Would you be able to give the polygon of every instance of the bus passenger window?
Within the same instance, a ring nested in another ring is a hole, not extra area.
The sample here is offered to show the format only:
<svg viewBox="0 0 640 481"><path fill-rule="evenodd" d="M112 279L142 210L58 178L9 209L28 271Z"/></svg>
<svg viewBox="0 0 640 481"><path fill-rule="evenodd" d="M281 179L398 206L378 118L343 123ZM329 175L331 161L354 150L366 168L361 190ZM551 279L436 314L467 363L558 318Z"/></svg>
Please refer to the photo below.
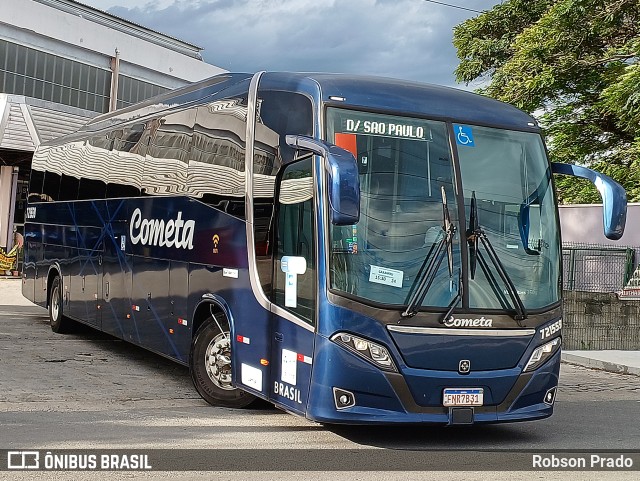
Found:
<svg viewBox="0 0 640 481"><path fill-rule="evenodd" d="M43 196L43 200L50 202L58 200L59 188L60 188L61 176L55 172L47 171L45 174L43 186L42 191Z"/></svg>
<svg viewBox="0 0 640 481"><path fill-rule="evenodd" d="M189 153L186 191L188 195L232 216L243 219L245 215L245 156L244 137L247 125L237 116L237 112L246 106L246 97L242 97L219 100L197 107L191 149Z"/></svg>
<svg viewBox="0 0 640 481"><path fill-rule="evenodd" d="M43 192L43 184L46 167L46 160L48 156L49 148L40 146L35 152L32 160L28 202L39 202L44 199Z"/></svg>
<svg viewBox="0 0 640 481"><path fill-rule="evenodd" d="M144 156L149 138L149 132L144 123L138 123L126 127L115 132L113 136L113 144L107 158L108 168L107 198L140 197L140 189L144 163Z"/></svg>
<svg viewBox="0 0 640 481"><path fill-rule="evenodd" d="M77 200L79 184L79 179L73 176L63 174L61 180L58 200L63 201L72 201Z"/></svg>

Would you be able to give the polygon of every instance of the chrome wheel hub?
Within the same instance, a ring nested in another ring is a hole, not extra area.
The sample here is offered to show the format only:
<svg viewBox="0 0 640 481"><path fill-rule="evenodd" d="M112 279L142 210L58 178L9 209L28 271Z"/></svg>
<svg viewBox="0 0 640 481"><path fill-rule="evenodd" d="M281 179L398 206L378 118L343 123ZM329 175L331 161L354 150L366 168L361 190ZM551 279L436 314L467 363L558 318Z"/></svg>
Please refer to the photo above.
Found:
<svg viewBox="0 0 640 481"><path fill-rule="evenodd" d="M53 320L57 321L59 316L60 307L59 292L57 288L53 291L52 295L51 304L51 311Z"/></svg>
<svg viewBox="0 0 640 481"><path fill-rule="evenodd" d="M207 374L213 383L220 388L226 390L231 390L235 388L232 386L231 365L231 349L229 333L220 333L210 342L206 350L205 357L205 366Z"/></svg>

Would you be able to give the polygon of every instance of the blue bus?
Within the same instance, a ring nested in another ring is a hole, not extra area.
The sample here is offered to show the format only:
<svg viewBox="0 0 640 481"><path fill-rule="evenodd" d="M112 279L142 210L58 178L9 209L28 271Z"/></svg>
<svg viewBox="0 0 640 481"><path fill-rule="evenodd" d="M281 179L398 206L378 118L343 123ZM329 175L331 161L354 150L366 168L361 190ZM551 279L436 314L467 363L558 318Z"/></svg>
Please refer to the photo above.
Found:
<svg viewBox="0 0 640 481"><path fill-rule="evenodd" d="M188 366L196 390L211 405L241 408L260 398L294 414L325 423L428 423L448 425L532 420L551 416L558 382L562 328L560 233L552 172L591 179L603 196L605 235L615 239L623 235L627 196L613 180L580 166L550 164L537 121L512 106L468 92L424 84L362 76L261 72L254 74L223 74L96 118L75 134L43 144L34 154L25 229L24 297L48 309L53 331L70 332L78 321Z"/></svg>

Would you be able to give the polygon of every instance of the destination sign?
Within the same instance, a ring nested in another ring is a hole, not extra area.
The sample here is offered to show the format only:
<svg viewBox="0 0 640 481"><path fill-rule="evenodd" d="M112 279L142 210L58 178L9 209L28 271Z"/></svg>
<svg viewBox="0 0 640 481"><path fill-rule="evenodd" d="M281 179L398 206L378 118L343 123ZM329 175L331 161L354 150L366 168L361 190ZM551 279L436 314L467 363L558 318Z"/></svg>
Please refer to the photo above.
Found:
<svg viewBox="0 0 640 481"><path fill-rule="evenodd" d="M342 118L343 133L349 133L362 134L404 138L419 140L427 140L426 136L428 131L423 125L416 125L417 123L402 121L404 122L392 121L384 121L368 120L349 118Z"/></svg>
<svg viewBox="0 0 640 481"><path fill-rule="evenodd" d="M329 108L327 112L328 138L338 139L339 135L351 137L351 141L343 137L339 145L351 151L355 156L357 136L369 136L432 142L436 134L438 138L446 136L446 125L442 122L419 118L334 108Z"/></svg>

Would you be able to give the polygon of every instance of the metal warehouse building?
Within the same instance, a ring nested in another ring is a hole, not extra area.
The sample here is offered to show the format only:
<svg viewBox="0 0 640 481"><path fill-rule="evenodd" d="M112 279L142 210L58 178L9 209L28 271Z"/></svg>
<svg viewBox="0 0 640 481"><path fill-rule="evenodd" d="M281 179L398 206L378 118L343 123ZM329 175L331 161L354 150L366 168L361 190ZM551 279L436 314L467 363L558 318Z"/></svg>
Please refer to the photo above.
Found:
<svg viewBox="0 0 640 481"><path fill-rule="evenodd" d="M14 232L22 232L30 166L33 152L41 142L75 131L85 122L96 115L140 101L170 89L220 73L225 71L202 61L201 48L71 0L6 0L0 11L0 247L10 250L14 243Z"/></svg>

